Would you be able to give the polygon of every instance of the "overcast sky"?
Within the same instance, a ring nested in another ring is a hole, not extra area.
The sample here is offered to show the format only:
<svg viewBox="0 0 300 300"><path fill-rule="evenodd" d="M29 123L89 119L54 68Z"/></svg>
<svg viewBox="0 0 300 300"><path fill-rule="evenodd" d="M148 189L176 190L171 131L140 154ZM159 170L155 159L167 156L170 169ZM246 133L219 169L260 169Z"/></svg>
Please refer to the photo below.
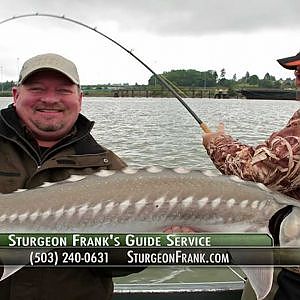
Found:
<svg viewBox="0 0 300 300"><path fill-rule="evenodd" d="M277 63L276 59L294 55L300 51L300 0L294 0L90 0L53 0L49 1L31 0L14 1L8 0L1 0L0 21L18 15L37 12L64 15L82 22L97 29L120 43L136 55L158 73L175 69L217 70L218 75L223 67L226 71L226 78L231 78L235 72L240 79L247 71L262 78L267 71L278 78L294 77L292 71L285 70ZM0 63L2 80L17 80L18 71L25 60L34 55L47 52L54 52L65 56L77 64L83 84L106 83L147 83L151 73L124 51L96 33L73 23L54 18L38 17L32 17L13 20L0 25L1 47Z"/></svg>

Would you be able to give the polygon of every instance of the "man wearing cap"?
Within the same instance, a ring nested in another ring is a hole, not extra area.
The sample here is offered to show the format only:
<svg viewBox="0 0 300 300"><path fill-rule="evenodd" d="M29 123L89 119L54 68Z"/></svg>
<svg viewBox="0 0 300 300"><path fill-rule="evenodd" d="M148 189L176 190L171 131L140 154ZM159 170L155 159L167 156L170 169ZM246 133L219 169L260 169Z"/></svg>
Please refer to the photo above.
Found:
<svg viewBox="0 0 300 300"><path fill-rule="evenodd" d="M126 166L125 162L111 151L99 145L94 139L90 133L94 123L90 121L80 113L82 98L79 78L76 67L72 62L57 54L42 54L34 57L25 62L21 70L17 88L13 87L13 104L0 111L0 193L10 193L19 189L26 189L35 187L43 183L64 180L72 174L90 174L101 169L120 169ZM24 268L0 282L0 299L19 300L36 299L87 300L110 299L113 291L112 274L110 270L87 268ZM128 273L136 271L132 269Z"/></svg>
<svg viewBox="0 0 300 300"><path fill-rule="evenodd" d="M283 67L287 69L294 70L296 79L295 81L296 87L296 100L300 100L300 51L298 54L294 56L281 59L278 59L278 61Z"/></svg>
<svg viewBox="0 0 300 300"><path fill-rule="evenodd" d="M217 169L224 174L238 176L245 180L260 182L270 187L294 198L300 201L300 167L298 169L300 153L300 110L297 110L284 128L277 132L274 132L264 143L254 147L242 144L224 132L224 126L221 122L217 131L203 135L203 144L207 152ZM300 267L277 269L272 289L266 299L287 300L300 299ZM297 100L300 100L300 51L297 55L277 60L284 67L290 69L295 70L297 94ZM282 210L271 219L269 227L275 242L278 241L278 236L281 223L284 219L291 211L291 207L287 207ZM242 296L242 300L252 300L256 299L254 292L248 282Z"/></svg>

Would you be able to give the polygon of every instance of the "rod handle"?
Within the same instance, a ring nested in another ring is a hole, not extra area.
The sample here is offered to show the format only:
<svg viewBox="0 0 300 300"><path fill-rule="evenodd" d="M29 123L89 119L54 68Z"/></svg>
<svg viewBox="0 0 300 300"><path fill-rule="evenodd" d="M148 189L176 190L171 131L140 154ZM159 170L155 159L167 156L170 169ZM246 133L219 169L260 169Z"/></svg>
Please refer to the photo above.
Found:
<svg viewBox="0 0 300 300"><path fill-rule="evenodd" d="M202 122L200 125L201 129L205 132L203 133L209 133L212 131L208 128L207 124Z"/></svg>

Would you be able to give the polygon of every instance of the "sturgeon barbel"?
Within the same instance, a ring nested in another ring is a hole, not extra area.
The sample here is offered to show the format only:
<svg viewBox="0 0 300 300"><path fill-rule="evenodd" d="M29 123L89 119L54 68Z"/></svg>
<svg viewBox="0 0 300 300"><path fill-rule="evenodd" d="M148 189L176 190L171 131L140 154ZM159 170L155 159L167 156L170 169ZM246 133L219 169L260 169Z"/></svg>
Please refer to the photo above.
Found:
<svg viewBox="0 0 300 300"><path fill-rule="evenodd" d="M215 174L210 171L188 170L183 168L169 169L158 167L151 167L140 169L125 168L121 171L103 170L92 175L85 176L73 175L65 181L54 183L45 183L36 189L17 191L10 194L0 194L0 233L18 232L79 233L134 232L161 232L167 227L176 225L183 226L189 226L200 232L268 232L268 224L271 217L279 210L287 205L294 205L293 211L282 223L280 233L280 241L283 246L300 246L299 202L278 192L271 191L263 185L251 182L246 182L235 176L227 176ZM256 292L259 299L263 299L270 289L272 280L272 268L247 268L246 272Z"/></svg>

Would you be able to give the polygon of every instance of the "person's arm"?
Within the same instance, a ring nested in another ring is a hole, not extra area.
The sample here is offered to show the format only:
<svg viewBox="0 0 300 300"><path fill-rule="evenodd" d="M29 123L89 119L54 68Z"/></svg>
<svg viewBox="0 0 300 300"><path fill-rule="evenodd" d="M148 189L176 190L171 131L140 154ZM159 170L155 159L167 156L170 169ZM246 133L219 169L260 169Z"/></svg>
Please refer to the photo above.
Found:
<svg viewBox="0 0 300 300"><path fill-rule="evenodd" d="M224 174L231 175L236 175L244 179L263 183L273 188L284 192L288 192L298 188L300 185L300 111L297 111L290 120L285 128L272 134L263 144L253 147L241 143L224 133L224 129L222 125L216 133L208 133L203 136L203 142L208 154L217 168Z"/></svg>

